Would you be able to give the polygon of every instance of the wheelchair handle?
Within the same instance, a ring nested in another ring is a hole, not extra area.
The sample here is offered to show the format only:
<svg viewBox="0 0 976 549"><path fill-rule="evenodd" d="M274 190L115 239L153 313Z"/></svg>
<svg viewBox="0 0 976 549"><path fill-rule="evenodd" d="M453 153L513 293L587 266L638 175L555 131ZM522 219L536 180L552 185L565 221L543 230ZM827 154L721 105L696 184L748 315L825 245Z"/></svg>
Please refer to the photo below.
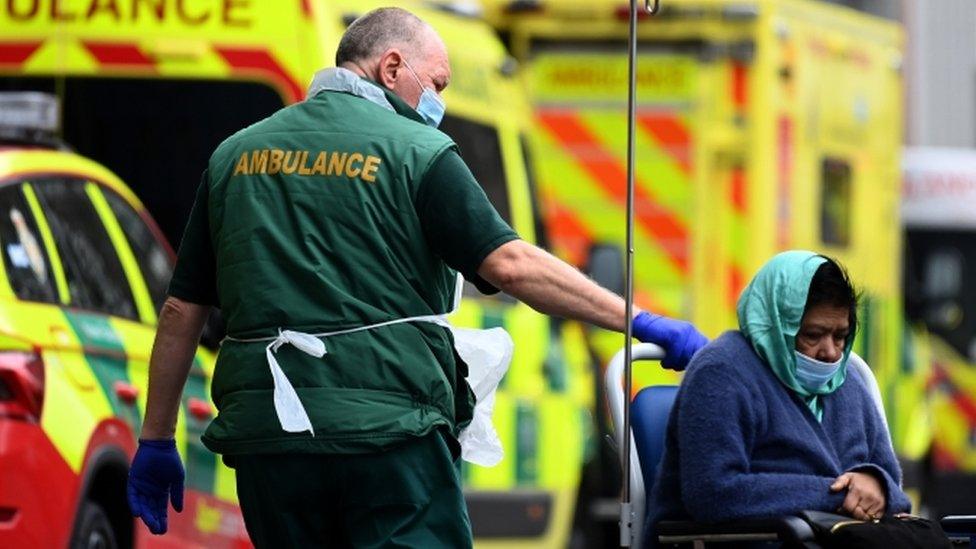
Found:
<svg viewBox="0 0 976 549"><path fill-rule="evenodd" d="M645 505L641 467L629 425L629 415L625 410L630 405L630 397L625 395L626 376L630 369L626 368L627 348L616 353L608 365L605 375L605 388L612 419L615 439L622 467L629 482L625 499L621 507L621 545L627 547L635 546L640 547L642 543L642 531L641 527L631 528L634 522L643 520ZM666 353L660 346L643 343L631 346L632 361L645 360L662 360ZM629 445L625 443L625 433L629 434ZM629 447L629 461L625 453ZM640 490L631 490L640 486Z"/></svg>
<svg viewBox="0 0 976 549"><path fill-rule="evenodd" d="M621 349L614 356L609 363L605 375L605 383L614 429L614 435L618 450L621 452L624 447L624 407L630 400L624 398L625 350ZM664 359L665 353L660 346L648 343L640 343L632 347L632 361L644 360L657 361Z"/></svg>

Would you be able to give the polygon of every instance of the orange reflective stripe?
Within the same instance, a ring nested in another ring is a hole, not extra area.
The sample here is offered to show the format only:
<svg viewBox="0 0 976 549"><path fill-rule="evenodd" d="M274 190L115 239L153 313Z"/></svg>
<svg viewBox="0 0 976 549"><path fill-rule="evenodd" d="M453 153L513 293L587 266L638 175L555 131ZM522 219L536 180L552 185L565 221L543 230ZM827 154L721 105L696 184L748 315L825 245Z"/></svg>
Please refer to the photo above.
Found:
<svg viewBox="0 0 976 549"><path fill-rule="evenodd" d="M727 294L728 305L734 312L737 306L738 298L745 284L745 277L742 270L738 265L733 264L728 268Z"/></svg>
<svg viewBox="0 0 976 549"><path fill-rule="evenodd" d="M673 159L686 175L691 174L692 170L690 143L690 136L684 125L675 116L651 114L638 115L638 124L657 139L662 149Z"/></svg>
<svg viewBox="0 0 976 549"><path fill-rule="evenodd" d="M734 106L738 109L744 109L747 105L748 97L747 74L747 68L745 64L741 62L732 62L731 89L731 93Z"/></svg>
<svg viewBox="0 0 976 549"><path fill-rule="evenodd" d="M732 206L732 235L733 242L731 258L727 273L727 304L734 313L737 305L738 297L745 284L745 278L743 266L745 261L745 252L746 242L744 242L745 225L747 220L747 187L744 167L736 166L731 169L728 201Z"/></svg>
<svg viewBox="0 0 976 549"><path fill-rule="evenodd" d="M976 429L976 403L972 396L966 394L957 387L946 371L942 364L935 362L933 365L933 376L937 381L938 386L951 397L953 403L958 410L969 424L970 428Z"/></svg>
<svg viewBox="0 0 976 549"><path fill-rule="evenodd" d="M746 210L746 186L745 173L743 167L737 167L732 170L731 181L731 187L730 191L732 204L736 213L741 214L745 214Z"/></svg>
<svg viewBox="0 0 976 549"><path fill-rule="evenodd" d="M960 469L960 466L954 455L937 440L932 441L932 458L934 469L942 471L955 471Z"/></svg>
<svg viewBox="0 0 976 549"><path fill-rule="evenodd" d="M136 44L94 41L82 41L83 45L103 67L140 68L155 71L155 66L153 60L146 56Z"/></svg>
<svg viewBox="0 0 976 549"><path fill-rule="evenodd" d="M636 305L642 309L654 312L654 313L671 317L677 317L681 316L678 311L666 305L658 299L648 289L639 289L635 288L634 293L634 301Z"/></svg>
<svg viewBox="0 0 976 549"><path fill-rule="evenodd" d="M736 314L738 298L745 283L745 276L743 272L743 266L745 259L745 245L744 228L747 221L747 184L745 176L745 171L742 166L736 166L731 169L728 199L732 207L732 235L733 243L731 256L727 271L726 290L727 305L733 318ZM737 111L744 111L748 105L748 76L746 64L739 62L733 62L730 83L730 91L733 105Z"/></svg>
<svg viewBox="0 0 976 549"><path fill-rule="evenodd" d="M11 65L20 66L30 58L39 48L43 42L39 41L25 41L23 42L0 42L0 65Z"/></svg>
<svg viewBox="0 0 976 549"><path fill-rule="evenodd" d="M538 112L539 120L601 187L609 196L623 206L626 201L626 172L616 159L603 145L579 120L575 113L555 111ZM688 273L687 247L688 233L686 226L667 210L661 207L647 189L647 185L637 180L635 191L635 216L638 224L656 239L671 262L681 273Z"/></svg>
<svg viewBox="0 0 976 549"><path fill-rule="evenodd" d="M562 205L550 192L545 197L545 208L548 226L553 243L557 244L565 259L574 265L581 266L587 258L589 247L593 240L592 235L586 226L580 221L572 210Z"/></svg>
<svg viewBox="0 0 976 549"><path fill-rule="evenodd" d="M268 51L256 48L243 48L235 46L216 46L215 50L221 55L226 63L239 72L253 72L265 78L269 77L277 85L288 103L298 102L304 98L304 90Z"/></svg>

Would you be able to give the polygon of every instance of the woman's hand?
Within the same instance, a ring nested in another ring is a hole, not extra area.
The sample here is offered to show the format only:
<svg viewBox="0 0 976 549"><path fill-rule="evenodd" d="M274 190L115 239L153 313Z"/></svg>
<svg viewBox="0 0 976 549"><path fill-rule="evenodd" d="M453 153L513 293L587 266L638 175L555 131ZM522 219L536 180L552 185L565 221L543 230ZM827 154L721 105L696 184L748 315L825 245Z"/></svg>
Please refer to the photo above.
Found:
<svg viewBox="0 0 976 549"><path fill-rule="evenodd" d="M838 477L830 488L834 493L847 488L847 494L841 507L838 511L845 512L857 520L870 520L882 518L886 507L886 503L884 490L879 481L872 474L861 472L847 472Z"/></svg>

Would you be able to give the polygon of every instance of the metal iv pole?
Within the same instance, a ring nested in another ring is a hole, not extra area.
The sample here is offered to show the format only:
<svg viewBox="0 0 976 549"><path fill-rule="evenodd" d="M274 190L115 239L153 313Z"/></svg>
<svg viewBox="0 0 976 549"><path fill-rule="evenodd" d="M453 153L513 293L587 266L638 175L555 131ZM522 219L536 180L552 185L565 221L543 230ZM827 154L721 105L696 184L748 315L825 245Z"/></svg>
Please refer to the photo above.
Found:
<svg viewBox="0 0 976 549"><path fill-rule="evenodd" d="M621 449L623 458L623 484L620 520L620 539L621 547L630 547L632 543L632 526L634 519L632 510L630 476L631 462L630 411L629 401L632 393L632 332L634 264L634 227L635 148L637 36L638 0L630 0L628 55L629 84L628 91L628 115L626 205L626 245L627 251L625 273L625 305L626 309L624 360L623 446ZM643 10L654 16L660 9L659 0L644 0ZM643 520L642 516L635 520Z"/></svg>

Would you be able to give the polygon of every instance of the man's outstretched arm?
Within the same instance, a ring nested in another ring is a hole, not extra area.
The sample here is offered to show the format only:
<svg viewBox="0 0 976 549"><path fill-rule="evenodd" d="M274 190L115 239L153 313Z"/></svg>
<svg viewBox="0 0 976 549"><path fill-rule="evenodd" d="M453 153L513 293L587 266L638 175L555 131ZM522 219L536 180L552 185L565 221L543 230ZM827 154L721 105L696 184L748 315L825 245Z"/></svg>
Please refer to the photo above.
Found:
<svg viewBox="0 0 976 549"><path fill-rule="evenodd" d="M536 246L522 240L514 240L500 246L486 257L477 272L481 277L504 292L524 302L539 312L556 316L584 321L603 328L620 332L625 330L625 302L621 297L598 285L575 268Z"/></svg>
<svg viewBox="0 0 976 549"><path fill-rule="evenodd" d="M633 322L633 334L639 340L661 345L668 354L662 363L665 367L683 369L696 351L708 342L690 323L660 316L634 308L634 319L626 319L624 299L598 285L575 268L536 246L521 240L513 240L500 246L485 258L478 270L478 275L498 288L543 313L587 322L606 329L624 332L628 321Z"/></svg>

